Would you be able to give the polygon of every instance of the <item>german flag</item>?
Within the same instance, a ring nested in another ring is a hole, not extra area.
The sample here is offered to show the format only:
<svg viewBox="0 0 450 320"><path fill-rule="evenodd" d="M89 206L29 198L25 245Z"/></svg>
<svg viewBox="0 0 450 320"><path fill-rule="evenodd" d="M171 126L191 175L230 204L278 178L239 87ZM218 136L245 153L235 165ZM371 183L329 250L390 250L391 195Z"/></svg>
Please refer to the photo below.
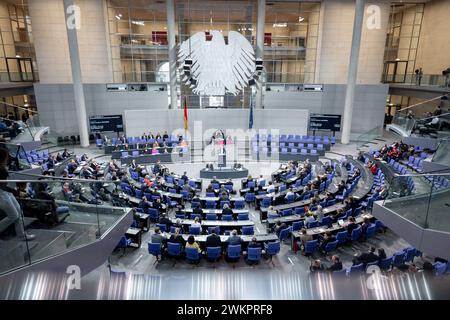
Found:
<svg viewBox="0 0 450 320"><path fill-rule="evenodd" d="M187 104L187 100L185 96L184 103L184 129L187 130L188 130L188 119Z"/></svg>

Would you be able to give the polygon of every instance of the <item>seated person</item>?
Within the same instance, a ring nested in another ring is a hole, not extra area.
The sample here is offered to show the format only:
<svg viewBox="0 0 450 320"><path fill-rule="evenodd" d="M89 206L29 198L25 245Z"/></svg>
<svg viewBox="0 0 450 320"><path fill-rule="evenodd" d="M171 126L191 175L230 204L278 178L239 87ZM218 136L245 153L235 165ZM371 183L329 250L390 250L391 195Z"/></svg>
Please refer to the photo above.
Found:
<svg viewBox="0 0 450 320"><path fill-rule="evenodd" d="M220 195L219 200L222 201L227 201L229 200L229 196L227 192L222 192Z"/></svg>
<svg viewBox="0 0 450 320"><path fill-rule="evenodd" d="M309 234L307 234L307 230L306 228L302 228L300 232L300 235L299 240L297 243L297 248L299 248L302 254L304 252L306 244L308 241L313 240L313 236Z"/></svg>
<svg viewBox="0 0 450 320"><path fill-rule="evenodd" d="M351 235L353 230L358 227L358 226L354 217L352 216L348 218L348 220L347 224L345 228L347 230L349 238Z"/></svg>
<svg viewBox="0 0 450 320"><path fill-rule="evenodd" d="M178 228L176 228L175 231L175 233L171 235L167 242L174 243L179 243L183 249L183 246L184 248L186 242L180 233L180 229Z"/></svg>
<svg viewBox="0 0 450 320"><path fill-rule="evenodd" d="M371 224L370 219L368 217L364 217L363 220L363 222L361 226L361 233L364 237L365 236L368 228Z"/></svg>
<svg viewBox="0 0 450 320"><path fill-rule="evenodd" d="M321 272L325 270L325 267L319 259L312 261L310 267L310 272L313 273L317 272Z"/></svg>
<svg viewBox="0 0 450 320"><path fill-rule="evenodd" d="M143 196L141 201L139 203L139 208L141 208L144 213L147 213L149 208L151 207L151 206L146 196Z"/></svg>
<svg viewBox="0 0 450 320"><path fill-rule="evenodd" d="M214 189L212 184L209 184L206 189L206 192L209 193L214 193Z"/></svg>
<svg viewBox="0 0 450 320"><path fill-rule="evenodd" d="M248 248L261 248L262 246L261 244L257 242L257 240L256 236L253 236L252 239L248 245ZM259 263L256 261L249 261L247 257L246 258L246 262L251 265L254 265Z"/></svg>
<svg viewBox="0 0 450 320"><path fill-rule="evenodd" d="M289 188L284 198L286 203L287 203L289 197L293 197L294 199L293 201L297 200L296 199L296 194L294 193L292 188Z"/></svg>
<svg viewBox="0 0 450 320"><path fill-rule="evenodd" d="M222 243L221 242L221 237L216 234L215 227L212 232L206 239L206 247L221 247Z"/></svg>
<svg viewBox="0 0 450 320"><path fill-rule="evenodd" d="M193 214L197 214L201 216L202 218L203 216L203 211L201 207L199 206L197 207L195 207L192 212Z"/></svg>
<svg viewBox="0 0 450 320"><path fill-rule="evenodd" d="M332 263L327 269L327 271L333 272L334 271L339 271L343 269L343 267L342 263L337 255L333 255L331 259Z"/></svg>
<svg viewBox="0 0 450 320"><path fill-rule="evenodd" d="M22 219L23 215L21 207L12 193L5 190L2 185L0 189L0 211L2 211L4 217L0 221L0 233L3 233L10 225L14 225L16 235L19 239L24 240L31 240L35 238L35 235L25 233L24 227L22 223ZM8 172L6 168L0 166L0 180L7 180Z"/></svg>
<svg viewBox="0 0 450 320"><path fill-rule="evenodd" d="M361 254L361 255L355 257L353 261L353 265L356 265L362 263L363 263L365 267L368 263L375 262L379 261L379 257L375 254L376 248L372 246L373 247L370 247L369 251Z"/></svg>
<svg viewBox="0 0 450 320"><path fill-rule="evenodd" d="M225 188L224 184L221 184L219 190L218 189L219 194L225 193L227 194L229 193L228 189Z"/></svg>
<svg viewBox="0 0 450 320"><path fill-rule="evenodd" d="M325 235L324 236L323 240L320 245L320 248L324 251L327 244L336 240L335 236L329 231L326 231Z"/></svg>
<svg viewBox="0 0 450 320"><path fill-rule="evenodd" d="M225 215L233 215L233 210L229 208L229 205L228 204L224 204L222 211L222 216Z"/></svg>
<svg viewBox="0 0 450 320"><path fill-rule="evenodd" d="M188 238L186 245L186 248L192 248L197 249L197 250L200 254L201 250L199 245L195 240L195 239L193 235L190 235Z"/></svg>
<svg viewBox="0 0 450 320"><path fill-rule="evenodd" d="M238 245L242 243L242 239L241 238L238 234L237 230L233 230L227 241L228 243L228 245Z"/></svg>
<svg viewBox="0 0 450 320"><path fill-rule="evenodd" d="M273 227L273 231L275 232L278 237L280 233L280 232L287 227L286 224L281 222L282 221L277 221L276 225Z"/></svg>
<svg viewBox="0 0 450 320"><path fill-rule="evenodd" d="M169 231L171 226L172 226L172 222L171 221L167 216L166 214L162 214L160 218L159 219L158 223L161 224L167 225L166 226L166 230Z"/></svg>
<svg viewBox="0 0 450 320"><path fill-rule="evenodd" d="M192 225L193 226L201 227L200 219L199 217L195 217L194 221Z"/></svg>
<svg viewBox="0 0 450 320"><path fill-rule="evenodd" d="M158 243L162 245L163 247L167 240L166 238L161 232L159 227L156 227L154 230L154 234L151 235L150 243Z"/></svg>

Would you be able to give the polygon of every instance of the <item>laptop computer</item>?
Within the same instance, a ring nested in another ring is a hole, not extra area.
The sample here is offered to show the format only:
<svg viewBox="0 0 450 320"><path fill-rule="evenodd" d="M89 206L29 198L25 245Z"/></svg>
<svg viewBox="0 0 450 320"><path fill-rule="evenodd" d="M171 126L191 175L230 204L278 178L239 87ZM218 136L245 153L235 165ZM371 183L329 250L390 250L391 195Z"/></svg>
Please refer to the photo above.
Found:
<svg viewBox="0 0 450 320"><path fill-rule="evenodd" d="M338 222L339 226L342 226L340 227L344 226L344 220L343 219L339 219Z"/></svg>

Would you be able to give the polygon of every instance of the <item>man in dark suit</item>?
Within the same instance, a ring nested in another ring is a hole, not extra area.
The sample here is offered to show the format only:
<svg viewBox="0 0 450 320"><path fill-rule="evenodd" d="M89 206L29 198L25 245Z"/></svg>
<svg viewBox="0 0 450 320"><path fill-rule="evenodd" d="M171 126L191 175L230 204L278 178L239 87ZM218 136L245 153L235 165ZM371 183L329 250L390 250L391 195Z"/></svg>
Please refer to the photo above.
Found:
<svg viewBox="0 0 450 320"><path fill-rule="evenodd" d="M326 269L331 272L335 271L339 271L343 269L343 267L342 263L337 255L333 255L331 261L332 259L332 265Z"/></svg>
<svg viewBox="0 0 450 320"><path fill-rule="evenodd" d="M353 230L359 226L356 223L355 218L351 216L351 217L348 218L348 223L346 227L347 233L348 231L348 236L351 236Z"/></svg>
<svg viewBox="0 0 450 320"><path fill-rule="evenodd" d="M187 176L187 172L184 172L182 176L181 175L181 179L183 179L187 185L188 181L189 183L189 178Z"/></svg>
<svg viewBox="0 0 450 320"><path fill-rule="evenodd" d="M225 215L233 215L233 210L229 208L229 205L228 204L224 204L222 212L222 216Z"/></svg>
<svg viewBox="0 0 450 320"><path fill-rule="evenodd" d="M171 229L170 228L172 224L171 220L165 215L167 214L162 214L160 218L159 219L158 223L161 224L162 224L166 225L166 229L167 231Z"/></svg>
<svg viewBox="0 0 450 320"><path fill-rule="evenodd" d="M221 247L222 243L221 242L220 236L217 235L214 229L211 234L206 238L206 247Z"/></svg>
<svg viewBox="0 0 450 320"><path fill-rule="evenodd" d="M193 209L193 214L198 214L202 217L204 217L203 211L198 205L197 207Z"/></svg>
<svg viewBox="0 0 450 320"><path fill-rule="evenodd" d="M371 247L369 250L369 252L363 253L359 256L355 259L357 259L356 263L363 263L365 267L368 263L379 261L379 258L375 253L376 248L375 247Z"/></svg>
<svg viewBox="0 0 450 320"><path fill-rule="evenodd" d="M324 238L320 246L322 250L325 250L325 248L327 244L336 240L335 236L329 231L326 231Z"/></svg>

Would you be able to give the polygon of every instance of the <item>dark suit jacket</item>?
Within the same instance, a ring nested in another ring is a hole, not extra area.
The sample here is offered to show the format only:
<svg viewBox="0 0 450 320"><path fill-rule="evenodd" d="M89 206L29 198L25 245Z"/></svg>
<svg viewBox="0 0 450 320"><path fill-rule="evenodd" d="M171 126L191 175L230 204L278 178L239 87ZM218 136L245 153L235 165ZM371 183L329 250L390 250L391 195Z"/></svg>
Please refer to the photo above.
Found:
<svg viewBox="0 0 450 320"><path fill-rule="evenodd" d="M375 254L370 252L368 253L362 253L358 258L359 262L364 264L365 265L371 262L375 262L379 260L379 257Z"/></svg>
<svg viewBox="0 0 450 320"><path fill-rule="evenodd" d="M206 247L221 247L221 241L220 236L212 234L206 238Z"/></svg>
<svg viewBox="0 0 450 320"><path fill-rule="evenodd" d="M170 240L169 238L168 242L173 243L179 243L183 246L185 246L185 241L181 235L179 235L175 237L175 235L171 235Z"/></svg>
<svg viewBox="0 0 450 320"><path fill-rule="evenodd" d="M337 271L342 270L343 267L342 262L336 262L338 263L334 263L326 270L331 271Z"/></svg>
<svg viewBox="0 0 450 320"><path fill-rule="evenodd" d="M222 214L225 215L231 215L233 214L233 210L229 208L225 208L222 210Z"/></svg>

